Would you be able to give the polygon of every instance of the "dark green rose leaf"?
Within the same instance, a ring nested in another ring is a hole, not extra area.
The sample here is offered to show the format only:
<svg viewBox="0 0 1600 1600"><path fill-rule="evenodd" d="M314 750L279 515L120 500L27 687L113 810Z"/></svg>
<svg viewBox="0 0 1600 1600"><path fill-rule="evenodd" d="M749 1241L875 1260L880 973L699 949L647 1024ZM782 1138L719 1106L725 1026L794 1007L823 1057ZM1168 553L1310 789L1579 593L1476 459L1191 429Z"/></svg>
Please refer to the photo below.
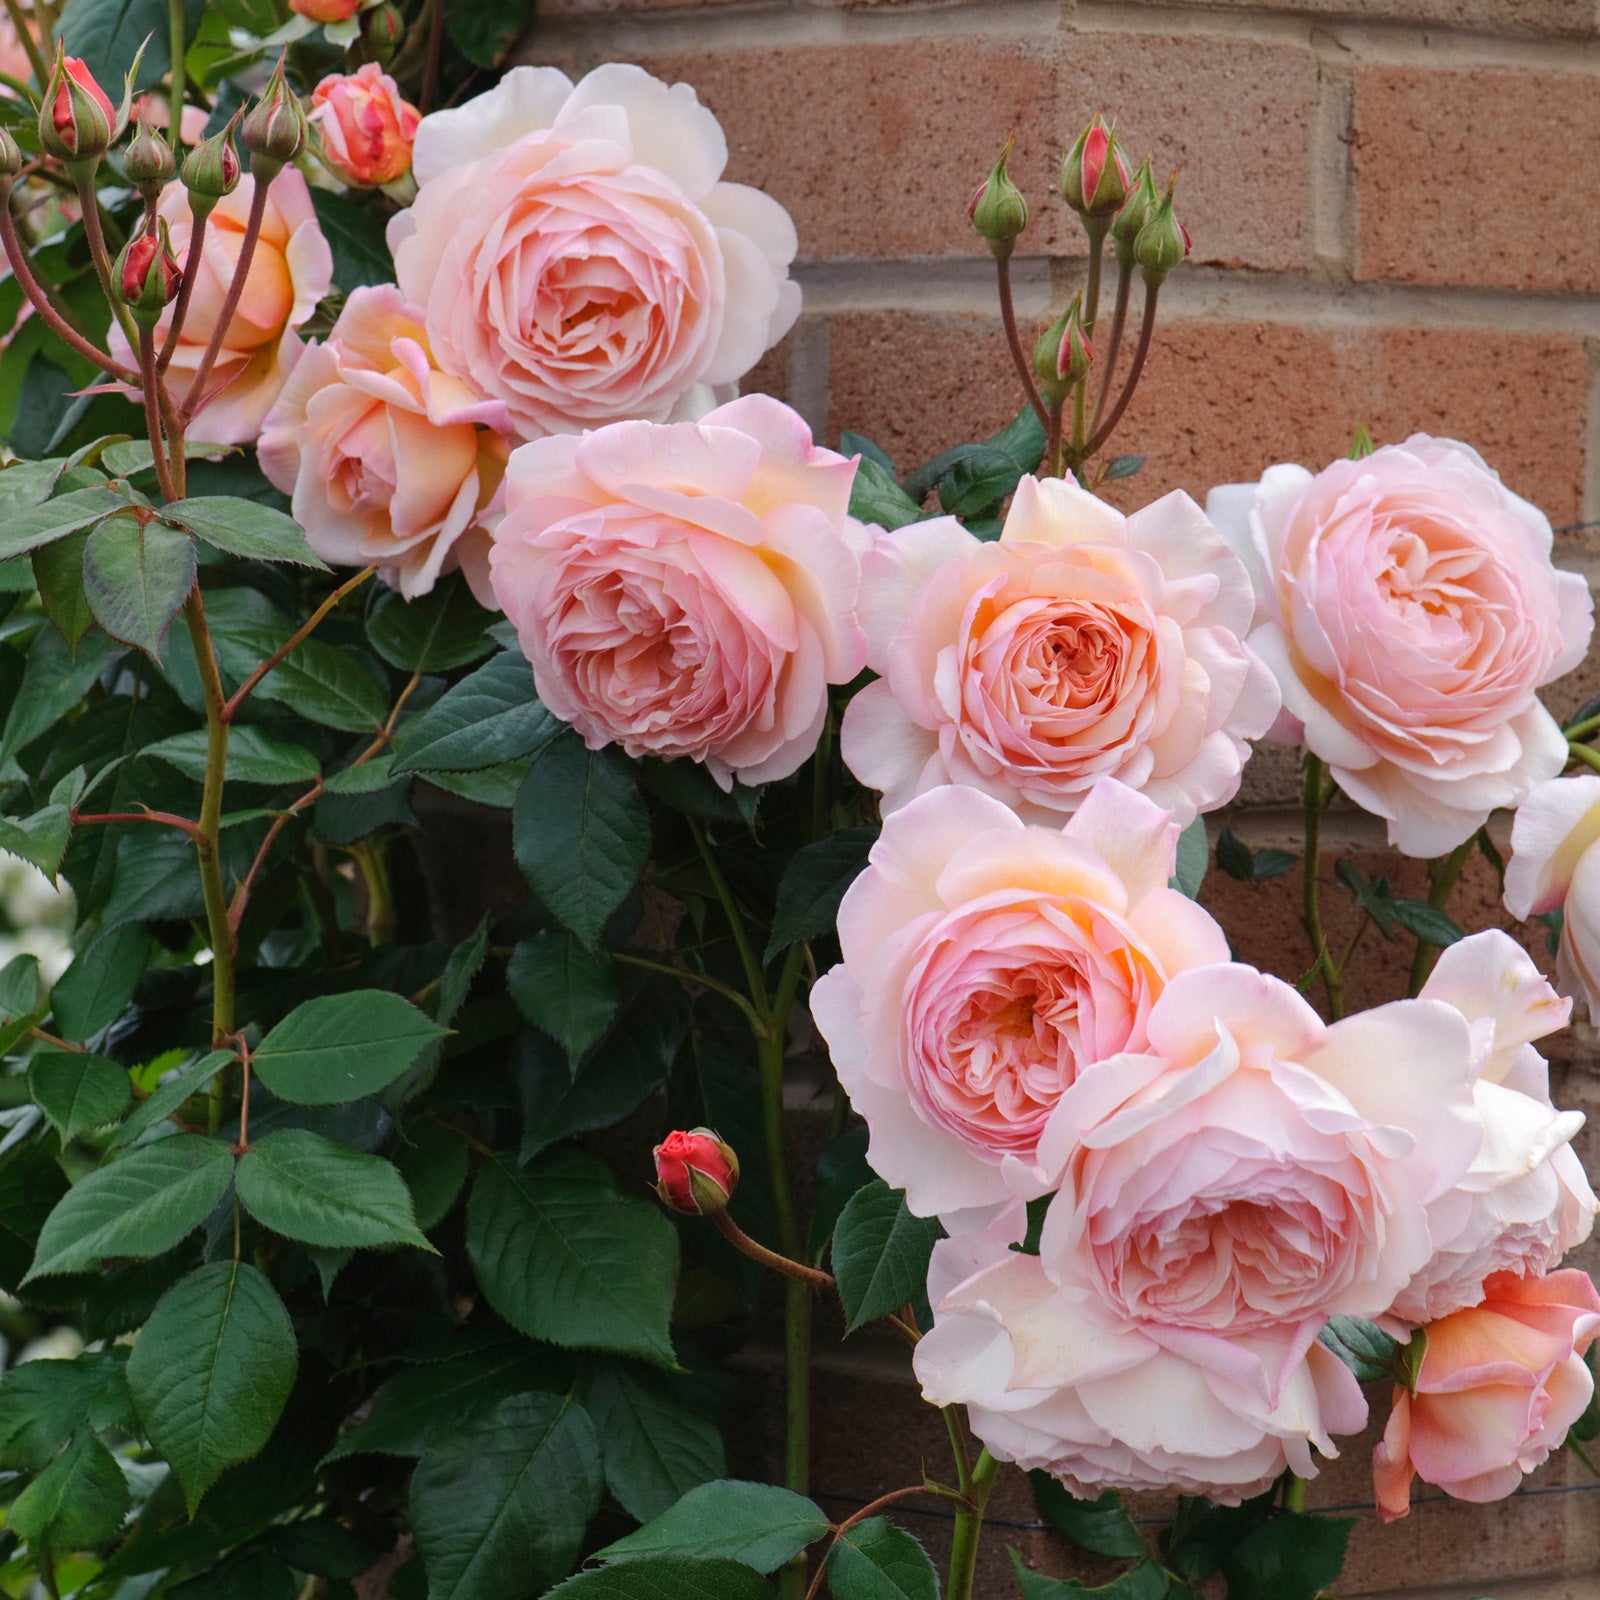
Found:
<svg viewBox="0 0 1600 1600"><path fill-rule="evenodd" d="M867 1322L899 1310L924 1289L933 1245L942 1234L937 1219L915 1217L906 1207L903 1193L877 1179L850 1198L833 1229L832 1264L847 1319L847 1330L852 1332Z"/></svg>

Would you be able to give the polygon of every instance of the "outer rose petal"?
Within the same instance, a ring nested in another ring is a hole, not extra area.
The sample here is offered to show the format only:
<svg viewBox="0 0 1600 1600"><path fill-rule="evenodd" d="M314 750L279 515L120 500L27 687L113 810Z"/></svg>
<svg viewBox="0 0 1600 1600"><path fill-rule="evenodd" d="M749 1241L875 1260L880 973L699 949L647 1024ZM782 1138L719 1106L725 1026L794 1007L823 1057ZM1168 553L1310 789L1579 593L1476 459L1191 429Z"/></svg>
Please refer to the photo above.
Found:
<svg viewBox="0 0 1600 1600"><path fill-rule="evenodd" d="M552 67L514 66L492 88L455 107L429 113L418 126L412 172L420 185L450 168L468 165L506 146L527 133L549 128L574 89L567 75Z"/></svg>
<svg viewBox="0 0 1600 1600"><path fill-rule="evenodd" d="M1538 786L1519 804L1513 820L1511 856L1505 868L1505 903L1513 916L1523 918L1555 909L1564 899L1581 857L1600 837L1600 774L1582 774L1572 777L1558 777Z"/></svg>

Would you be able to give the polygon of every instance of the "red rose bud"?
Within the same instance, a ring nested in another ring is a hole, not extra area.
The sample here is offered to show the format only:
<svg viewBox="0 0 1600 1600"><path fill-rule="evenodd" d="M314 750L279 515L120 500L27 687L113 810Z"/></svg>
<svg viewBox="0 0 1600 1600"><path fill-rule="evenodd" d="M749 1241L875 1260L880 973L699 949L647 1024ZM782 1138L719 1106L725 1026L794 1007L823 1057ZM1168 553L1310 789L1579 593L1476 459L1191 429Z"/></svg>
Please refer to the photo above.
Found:
<svg viewBox="0 0 1600 1600"><path fill-rule="evenodd" d="M1033 366L1042 397L1051 406L1063 405L1087 372L1092 353L1081 326L1081 297L1076 297L1067 311L1046 329L1035 346Z"/></svg>
<svg viewBox="0 0 1600 1600"><path fill-rule="evenodd" d="M237 186L241 173L240 159L233 141L233 125L231 121L222 131L200 143L185 156L180 175L186 189L192 216L197 219L210 213L217 201L231 193Z"/></svg>
<svg viewBox="0 0 1600 1600"><path fill-rule="evenodd" d="M0 184L8 187L21 170L24 163L23 154L15 139L7 129L0 127Z"/></svg>
<svg viewBox="0 0 1600 1600"><path fill-rule="evenodd" d="M687 1131L672 1131L654 1151L658 1196L670 1209L689 1215L713 1216L724 1210L738 1183L739 1165L734 1151L711 1129L702 1127Z"/></svg>
<svg viewBox="0 0 1600 1600"><path fill-rule="evenodd" d="M172 252L164 219L157 233L139 233L128 241L116 263L116 280L120 297L141 324L153 327L165 307L177 292L183 274Z"/></svg>
<svg viewBox="0 0 1600 1600"><path fill-rule="evenodd" d="M1138 235L1159 197L1153 178L1151 161L1147 158L1137 171L1130 185L1128 196L1112 223L1111 230L1117 260L1122 271L1130 271L1134 260L1134 245Z"/></svg>
<svg viewBox="0 0 1600 1600"><path fill-rule="evenodd" d="M389 0L385 0L380 4L370 8L361 15L361 38L367 54L382 66L387 66L396 54L404 34L404 21L399 9Z"/></svg>
<svg viewBox="0 0 1600 1600"><path fill-rule="evenodd" d="M1191 244L1187 231L1173 213L1173 183L1169 182L1168 188L1155 204L1135 239L1133 257L1142 270L1147 287L1158 287L1166 277L1189 253Z"/></svg>
<svg viewBox="0 0 1600 1600"><path fill-rule="evenodd" d="M145 115L141 113L136 133L124 156L123 164L127 177L151 206L155 203L163 187L176 173L176 161L170 146L151 126Z"/></svg>
<svg viewBox="0 0 1600 1600"><path fill-rule="evenodd" d="M1062 192L1069 205L1087 219L1109 218L1121 207L1128 194L1128 179L1114 133L1098 114L1080 136L1064 160L1061 175Z"/></svg>
<svg viewBox="0 0 1600 1600"><path fill-rule="evenodd" d="M1024 196L1007 174L1006 165L1014 146L1014 139L1009 137L989 175L975 193L969 206L969 216L976 231L988 242L995 257L1004 260L1012 254L1015 240L1026 227L1028 219L1028 207Z"/></svg>
<svg viewBox="0 0 1600 1600"><path fill-rule="evenodd" d="M118 113L81 59L66 57L58 45L56 61L41 104L38 126L41 145L46 152L66 162L94 164L109 148L117 131Z"/></svg>
<svg viewBox="0 0 1600 1600"><path fill-rule="evenodd" d="M250 172L260 182L270 182L285 165L295 160L306 144L308 129L306 117L299 99L288 85L281 58L256 106L243 119L239 132L239 142L250 154Z"/></svg>
<svg viewBox="0 0 1600 1600"><path fill-rule="evenodd" d="M1087 373L1093 357L1092 347L1081 325L1081 298L1076 296L1067 314L1066 328L1058 347L1056 360L1057 376L1071 387L1081 381Z"/></svg>

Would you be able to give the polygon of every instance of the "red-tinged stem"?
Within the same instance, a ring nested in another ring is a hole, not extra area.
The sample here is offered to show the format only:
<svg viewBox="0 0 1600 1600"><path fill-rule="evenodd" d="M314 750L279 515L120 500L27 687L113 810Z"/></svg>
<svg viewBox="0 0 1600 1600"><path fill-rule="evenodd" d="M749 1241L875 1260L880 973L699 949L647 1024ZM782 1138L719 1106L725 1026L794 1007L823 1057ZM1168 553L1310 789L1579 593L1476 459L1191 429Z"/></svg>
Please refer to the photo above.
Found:
<svg viewBox="0 0 1600 1600"><path fill-rule="evenodd" d="M225 697L198 581L184 604L205 699L208 737L207 760L199 826L201 837L196 840L208 928L213 952L213 1045L220 1048L234 1036L235 946L220 858L220 828L229 734L229 726L223 715Z"/></svg>
<svg viewBox="0 0 1600 1600"><path fill-rule="evenodd" d="M123 823L149 823L174 827L197 839L201 836L199 826L192 820L173 814L160 811L135 811L107 813L72 813L73 826L125 824Z"/></svg>
<svg viewBox="0 0 1600 1600"><path fill-rule="evenodd" d="M725 1210L714 1214L712 1221L736 1249L761 1264L799 1282L818 1288L832 1288L836 1282L830 1274L814 1269L768 1249L746 1235Z"/></svg>
<svg viewBox="0 0 1600 1600"><path fill-rule="evenodd" d="M71 1053L88 1053L84 1046L70 1042L36 1026L31 1026L27 1029L28 1035L54 1048Z"/></svg>
<svg viewBox="0 0 1600 1600"><path fill-rule="evenodd" d="M85 232L95 270L107 302L132 346L137 344L137 331L130 311L117 294L113 274L113 265L105 240L101 222L98 195L92 179L77 181L76 190L82 212Z"/></svg>
<svg viewBox="0 0 1600 1600"><path fill-rule="evenodd" d="M1117 366L1131 297L1132 278L1130 271L1120 266L1111 328L1104 350L1104 371L1090 427L1091 435L1098 428L1110 391Z"/></svg>
<svg viewBox="0 0 1600 1600"><path fill-rule="evenodd" d="M1022 347L1016 320L1010 274L1010 258L997 258L998 292L1002 321L1012 359L1029 404L1042 424L1048 428L1049 421L1044 403L1037 388L1029 361Z"/></svg>
<svg viewBox="0 0 1600 1600"><path fill-rule="evenodd" d="M1131 400L1141 376L1149 352L1156 320L1158 287L1147 286L1143 308L1140 332L1127 380L1109 417L1095 431L1085 451L1084 459L1092 457L1103 447L1119 423Z"/></svg>
<svg viewBox="0 0 1600 1600"><path fill-rule="evenodd" d="M166 504L174 504L181 496L173 477L161 428L160 381L156 369L156 356L153 329L142 324L138 330L138 346L140 358L141 382L147 430L160 491Z"/></svg>
<svg viewBox="0 0 1600 1600"><path fill-rule="evenodd" d="M1047 442L1044 460L1044 471L1046 476L1060 476L1062 468L1061 458L1064 404L1058 402L1050 407L1047 423Z"/></svg>
<svg viewBox="0 0 1600 1600"><path fill-rule="evenodd" d="M244 289L262 225L270 184L257 179L254 184L250 208L232 280L209 342L186 395L179 408L179 414L186 425L200 409L199 403L226 333L231 324Z"/></svg>
<svg viewBox="0 0 1600 1600"><path fill-rule="evenodd" d="M273 845L287 824L307 806L320 797L326 787L319 776L312 787L275 819L257 852L245 877L235 892L229 908L227 918L230 932L236 939L254 882L265 862Z"/></svg>
<svg viewBox="0 0 1600 1600"><path fill-rule="evenodd" d="M209 213L203 213L193 223L185 260L184 270L178 293L173 304L173 313L158 362L158 372L165 373L173 357L192 296L203 254L205 235L209 220Z"/></svg>
<svg viewBox="0 0 1600 1600"><path fill-rule="evenodd" d="M867 1504L835 1526L832 1532L832 1543L836 1543L849 1529L899 1501L918 1496L927 1496L937 1498L961 1498L943 1485L918 1484L889 1492ZM807 1590L805 1600L815 1600L827 1570L826 1559L818 1563L817 1569Z"/></svg>
<svg viewBox="0 0 1600 1600"><path fill-rule="evenodd" d="M235 1146L235 1154L243 1155L249 1148L249 1129L251 1078L251 1058L249 1048L241 1034L237 1042L242 1071L238 1140Z"/></svg>

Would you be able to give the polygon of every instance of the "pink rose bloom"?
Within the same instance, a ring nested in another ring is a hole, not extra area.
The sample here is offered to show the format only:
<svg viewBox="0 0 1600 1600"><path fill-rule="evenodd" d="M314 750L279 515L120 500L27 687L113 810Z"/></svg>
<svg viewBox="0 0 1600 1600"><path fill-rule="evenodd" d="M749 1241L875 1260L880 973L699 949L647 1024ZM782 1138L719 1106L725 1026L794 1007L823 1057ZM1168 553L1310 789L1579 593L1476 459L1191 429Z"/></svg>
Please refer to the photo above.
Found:
<svg viewBox="0 0 1600 1600"><path fill-rule="evenodd" d="M828 685L849 682L862 668L866 644L855 619L860 531L846 514L855 467L841 456L815 446L804 419L775 399L753 395L718 408L697 424L618 423L580 437L553 436L516 449L507 472L506 509L489 558L494 596L516 628L544 705L578 730L591 750L619 743L627 753L702 761L718 784L767 782L793 773L814 749L827 713Z"/></svg>
<svg viewBox="0 0 1600 1600"><path fill-rule="evenodd" d="M1121 1055L1083 1067L1054 1110L1039 1146L1039 1161L1061 1189L1046 1218L1039 1254L1055 1278L1090 1281L1102 1303L1133 1323L1235 1336L1342 1316L1380 1316L1433 1253L1427 1206L1464 1176L1482 1140L1471 1094L1472 1040L1468 1023L1453 1007L1422 999L1389 1004L1327 1026L1289 985L1242 965L1223 965L1173 975L1147 1017L1145 1053Z"/></svg>
<svg viewBox="0 0 1600 1600"><path fill-rule="evenodd" d="M398 279L408 301L425 308L432 347L441 365L507 405L520 435L533 439L630 417L661 421L700 417L794 324L800 292L787 276L798 245L793 224L778 204L756 189L720 181L728 153L720 125L687 85L667 86L636 67L611 63L576 84L554 68L514 67L496 87L461 106L425 116L417 133L412 173L421 187L415 203L388 225Z"/></svg>
<svg viewBox="0 0 1600 1600"><path fill-rule="evenodd" d="M1581 1113L1556 1111L1550 1100L1547 1063L1531 1042L1564 1027L1571 1005L1558 997L1524 950L1503 932L1494 929L1472 936L1443 951L1421 997L1445 1002L1466 1016L1474 1032L1478 1066L1473 1098L1484 1139L1467 1175L1429 1208L1435 1254L1395 1301L1392 1313L1411 1322L1428 1322L1480 1302L1488 1277L1503 1272L1538 1276L1591 1234L1597 1201L1570 1142L1585 1122Z"/></svg>
<svg viewBox="0 0 1600 1600"><path fill-rule="evenodd" d="M153 92L139 96L134 104L132 118L135 122L141 118L158 130L164 131L170 126L170 105L165 92ZM180 143L191 146L198 144L204 137L210 114L202 107L185 105L180 118Z"/></svg>
<svg viewBox="0 0 1600 1600"><path fill-rule="evenodd" d="M1536 788L1519 807L1512 822L1512 855L1506 869L1505 902L1512 915L1521 918L1563 909L1563 919L1557 958L1557 980L1562 993L1587 1004L1592 1021L1600 1017L1600 851L1592 847L1600 840L1600 775L1588 774L1556 778Z"/></svg>
<svg viewBox="0 0 1600 1600"><path fill-rule="evenodd" d="M1235 795L1250 739L1266 734L1280 708L1273 676L1243 643L1255 603L1248 575L1189 497L1178 491L1127 518L1071 482L1024 477L1018 487L998 543L982 543L950 517L919 522L879 536L863 561L862 616L869 635L869 665L882 676L854 697L842 722L841 753L859 780L882 791L885 812L938 784L974 786L1014 807L1028 821L1060 824L1102 776L1115 777L1172 811L1180 827Z"/></svg>
<svg viewBox="0 0 1600 1600"><path fill-rule="evenodd" d="M482 603L494 605L488 571L489 521L509 453L509 421L499 403L479 400L463 383L434 367L419 311L406 306L397 288L387 285L355 289L325 342L308 345L264 424L259 447L260 464L269 481L292 497L292 509L313 550L330 564L378 565L385 580L409 599L429 592L441 573L461 568Z"/></svg>
<svg viewBox="0 0 1600 1600"><path fill-rule="evenodd" d="M215 396L199 410L188 432L191 438L224 444L253 443L304 347L296 330L307 321L332 284L332 254L318 224L304 177L289 167L272 182L243 293L206 386ZM180 398L198 368L220 316L239 255L254 189L254 179L245 173L232 193L218 202L208 221L195 287L168 372L169 384ZM183 183L175 181L165 188L157 208L169 227L177 259L186 260L193 226ZM108 336L111 355L137 366L137 360L115 321ZM170 306L156 328L158 349L172 320Z"/></svg>
<svg viewBox="0 0 1600 1600"><path fill-rule="evenodd" d="M307 119L320 130L322 157L338 176L354 186L372 187L395 182L411 169L413 143L421 114L401 97L398 86L376 62L368 62L351 75L330 75L317 84L312 95L313 107Z"/></svg>
<svg viewBox="0 0 1600 1600"><path fill-rule="evenodd" d="M1319 1458L1337 1457L1333 1436L1360 1431L1368 1415L1360 1386L1349 1370L1316 1339L1319 1321L1231 1335L1126 1321L1099 1300L1093 1284L992 1239L959 1237L941 1241L934 1251L935 1325L918 1344L913 1360L924 1398L934 1405L965 1404L972 1430L998 1459L1048 1471L1079 1496L1093 1497L1107 1487L1174 1490L1232 1504L1266 1489L1287 1466L1303 1477L1316 1476ZM953 1288L944 1289L948 1257L973 1272Z"/></svg>
<svg viewBox="0 0 1600 1600"><path fill-rule="evenodd" d="M1258 623L1249 642L1278 676L1288 717L1352 799L1389 823L1389 841L1408 855L1439 856L1473 835L1496 807L1513 806L1566 764L1566 742L1535 691L1574 668L1585 655L1592 627L1592 600L1583 578L1552 567L1552 527L1538 509L1507 490L1474 450L1420 434L1362 459L1337 461L1315 477L1299 466L1272 466L1256 485L1232 485L1212 490L1207 509L1222 533L1253 567L1258 583Z"/></svg>
<svg viewBox="0 0 1600 1600"><path fill-rule="evenodd" d="M1063 829L1027 826L1003 803L966 786L940 786L889 815L866 869L845 894L838 918L843 960L815 985L810 1006L844 1088L870 1128L869 1161L919 1215L940 1215L1040 1195L1053 1186L1039 1164L1039 1142L1051 1113L1087 1065L1126 1050L1142 1050L1150 1008L1175 972L1227 960L1226 938L1208 913L1170 888L1178 830L1168 813L1114 780L1102 780Z"/></svg>
<svg viewBox="0 0 1600 1600"><path fill-rule="evenodd" d="M1593 1379L1582 1357L1600 1330L1600 1297L1586 1272L1569 1269L1534 1278L1500 1273L1486 1283L1483 1303L1429 1323L1414 1393L1397 1386L1385 1434L1373 1453L1378 1514L1387 1522L1408 1514L1411 1480L1416 1474L1454 1498L1483 1503L1506 1497L1562 1443L1570 1425L1583 1413L1593 1392Z"/></svg>

